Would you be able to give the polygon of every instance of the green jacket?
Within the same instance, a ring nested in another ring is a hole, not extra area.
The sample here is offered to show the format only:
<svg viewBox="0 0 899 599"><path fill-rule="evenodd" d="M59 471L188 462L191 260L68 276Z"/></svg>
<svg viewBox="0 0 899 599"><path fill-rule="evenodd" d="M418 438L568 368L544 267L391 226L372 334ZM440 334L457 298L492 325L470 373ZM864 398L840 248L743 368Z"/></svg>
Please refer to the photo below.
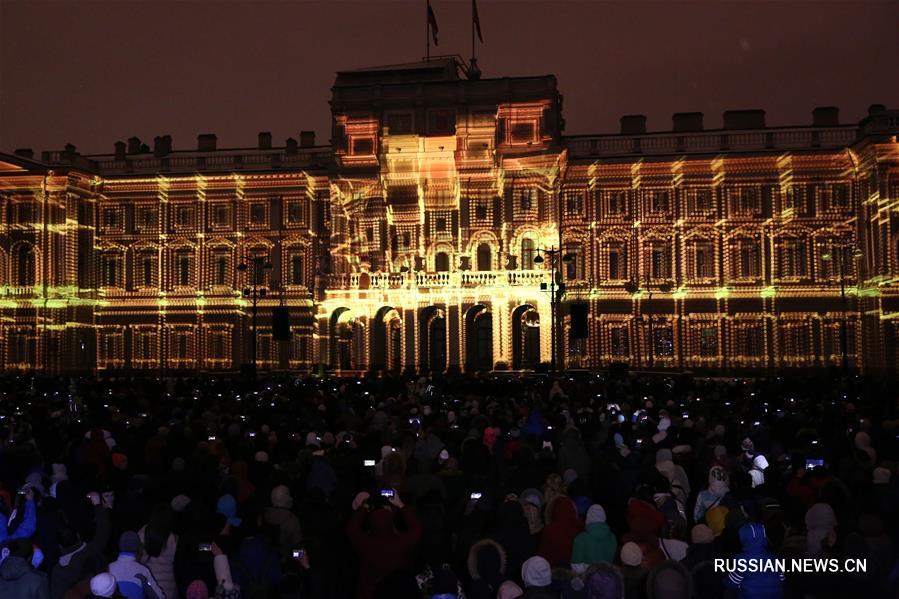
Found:
<svg viewBox="0 0 899 599"><path fill-rule="evenodd" d="M613 563L617 549L617 539L605 522L596 522L587 525L585 531L576 536L573 547L572 563L582 563L591 564L602 561Z"/></svg>

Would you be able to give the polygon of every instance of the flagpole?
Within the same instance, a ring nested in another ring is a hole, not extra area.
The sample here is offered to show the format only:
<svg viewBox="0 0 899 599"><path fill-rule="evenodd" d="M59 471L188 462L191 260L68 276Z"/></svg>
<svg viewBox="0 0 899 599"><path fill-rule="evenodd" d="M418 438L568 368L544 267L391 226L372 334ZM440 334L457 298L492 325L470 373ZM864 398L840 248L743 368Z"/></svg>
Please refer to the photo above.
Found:
<svg viewBox="0 0 899 599"><path fill-rule="evenodd" d="M475 24L474 17L475 3L474 5L475 0L472 0L471 11L471 37L472 55L472 59L476 59L475 48Z"/></svg>
<svg viewBox="0 0 899 599"><path fill-rule="evenodd" d="M426 0L426 57L426 61L429 61L430 55L430 11L429 0Z"/></svg>

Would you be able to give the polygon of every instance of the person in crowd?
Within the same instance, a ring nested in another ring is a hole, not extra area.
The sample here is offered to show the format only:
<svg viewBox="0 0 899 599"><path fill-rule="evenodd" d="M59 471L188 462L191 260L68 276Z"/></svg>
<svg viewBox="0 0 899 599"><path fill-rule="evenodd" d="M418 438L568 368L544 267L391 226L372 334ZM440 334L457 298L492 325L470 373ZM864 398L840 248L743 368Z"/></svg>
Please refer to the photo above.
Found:
<svg viewBox="0 0 899 599"><path fill-rule="evenodd" d="M303 538L299 518L292 512L293 500L289 488L285 485L278 485L271 490L271 505L264 510L264 520L265 524L276 527L279 534L279 548L282 561L288 559L292 550L303 545Z"/></svg>
<svg viewBox="0 0 899 599"><path fill-rule="evenodd" d="M522 599L559 599L560 593L556 591L552 588L552 572L550 563L544 558L538 555L530 558L523 563L522 567L521 576L525 586L523 595L521 595Z"/></svg>
<svg viewBox="0 0 899 599"><path fill-rule="evenodd" d="M67 593L76 589L81 585L81 595L86 582L89 587L91 578L105 571L107 564L104 552L111 536L111 527L108 506L102 504L102 499L98 493L92 491L88 496L94 511L94 532L89 541L85 542L77 529L69 525L62 527L58 532L59 559L50 569L50 593L52 599L64 599Z"/></svg>
<svg viewBox="0 0 899 599"><path fill-rule="evenodd" d="M758 568L762 571L741 572L737 570L729 573L726 579L727 586L737 590L741 599L775 599L783 596L784 574L775 570L770 563L774 558L768 547L767 537L764 526L758 523L750 522L739 528L739 536L743 551L735 556L735 560L755 560L759 563L769 562L767 568Z"/></svg>
<svg viewBox="0 0 899 599"><path fill-rule="evenodd" d="M32 565L32 559L34 554L32 544L26 539L19 538L8 542L3 550L5 556L0 566L0 597L20 599L45 599L49 597L49 587L47 576L42 572L36 570Z"/></svg>
<svg viewBox="0 0 899 599"><path fill-rule="evenodd" d="M612 562L617 552L617 539L606 522L606 514L602 506L594 504L586 511L585 530L575 538L571 562L573 566L578 566L584 571L589 565L599 562Z"/></svg>
<svg viewBox="0 0 899 599"><path fill-rule="evenodd" d="M151 571L144 565L140 561L142 553L140 538L135 531L125 531L120 536L118 558L109 564L109 573L115 578L117 587L120 593L128 599L166 599L166 595L155 579Z"/></svg>

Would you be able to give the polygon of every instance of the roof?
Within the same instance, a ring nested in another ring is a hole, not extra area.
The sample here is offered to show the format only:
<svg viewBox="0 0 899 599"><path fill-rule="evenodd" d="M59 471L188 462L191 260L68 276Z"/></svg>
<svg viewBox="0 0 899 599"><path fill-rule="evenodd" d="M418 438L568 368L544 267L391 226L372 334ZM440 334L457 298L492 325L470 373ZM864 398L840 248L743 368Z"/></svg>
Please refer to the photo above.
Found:
<svg viewBox="0 0 899 599"><path fill-rule="evenodd" d="M338 71L334 87L355 86L418 82L443 82L459 80L458 63L456 57L440 57L425 61L368 67L350 70Z"/></svg>

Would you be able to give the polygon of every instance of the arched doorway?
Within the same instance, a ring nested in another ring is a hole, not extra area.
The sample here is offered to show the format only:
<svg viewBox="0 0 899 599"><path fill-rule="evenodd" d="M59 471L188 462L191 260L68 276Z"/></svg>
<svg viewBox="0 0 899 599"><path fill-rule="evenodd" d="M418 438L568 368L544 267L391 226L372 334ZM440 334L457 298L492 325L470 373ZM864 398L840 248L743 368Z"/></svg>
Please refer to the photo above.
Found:
<svg viewBox="0 0 899 599"><path fill-rule="evenodd" d="M487 242L483 242L478 245L477 249L476 262L478 271L492 271L492 251L490 246Z"/></svg>
<svg viewBox="0 0 899 599"><path fill-rule="evenodd" d="M492 313L485 305L476 305L469 309L466 315L466 370L473 371L488 371L493 369L492 318Z"/></svg>
<svg viewBox="0 0 899 599"><path fill-rule="evenodd" d="M430 370L436 372L441 372L445 370L447 365L447 341L446 320L444 310L435 306L430 306L422 310L419 321L419 337L421 342L419 354L419 361L422 371Z"/></svg>
<svg viewBox="0 0 899 599"><path fill-rule="evenodd" d="M397 311L388 305L380 309L376 314L372 328L372 342L370 358L370 367L375 370L384 370L399 371L402 366L402 321Z"/></svg>
<svg viewBox="0 0 899 599"><path fill-rule="evenodd" d="M359 368L354 349L357 344L358 328L354 314L348 308L342 307L334 311L330 319L330 366L335 369L342 370L351 370Z"/></svg>
<svg viewBox="0 0 899 599"><path fill-rule="evenodd" d="M539 314L536 308L530 305L520 305L512 312L513 369L535 369L540 361L540 321Z"/></svg>

